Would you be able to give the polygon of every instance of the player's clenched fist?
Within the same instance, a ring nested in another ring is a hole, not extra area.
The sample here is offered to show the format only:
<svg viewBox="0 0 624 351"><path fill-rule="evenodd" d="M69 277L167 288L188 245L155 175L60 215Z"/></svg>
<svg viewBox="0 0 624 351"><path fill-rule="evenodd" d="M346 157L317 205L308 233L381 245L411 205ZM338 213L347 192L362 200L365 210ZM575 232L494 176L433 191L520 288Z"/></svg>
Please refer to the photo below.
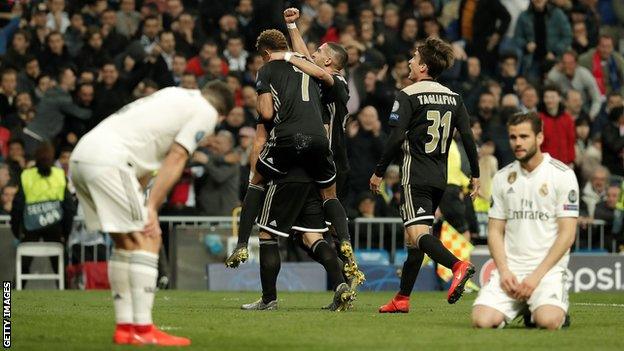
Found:
<svg viewBox="0 0 624 351"><path fill-rule="evenodd" d="M300 13L299 15L299 10L295 8L289 8L285 10L283 14L286 23L294 23L298 18L299 20Z"/></svg>

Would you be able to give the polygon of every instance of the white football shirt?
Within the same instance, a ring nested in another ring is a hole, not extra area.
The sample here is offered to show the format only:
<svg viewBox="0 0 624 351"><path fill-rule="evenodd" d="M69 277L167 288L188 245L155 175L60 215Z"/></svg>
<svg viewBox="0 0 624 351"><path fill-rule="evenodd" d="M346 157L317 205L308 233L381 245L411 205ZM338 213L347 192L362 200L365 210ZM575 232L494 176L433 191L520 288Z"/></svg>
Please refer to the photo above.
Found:
<svg viewBox="0 0 624 351"><path fill-rule="evenodd" d="M200 91L173 87L158 90L153 94L130 103L103 121L81 139L72 154L71 159L80 162L121 167L130 167L139 178L160 169L161 164L173 143L177 142L191 154L197 147L198 142L206 135L213 133L218 119L218 114L214 107L203 98Z"/></svg>
<svg viewBox="0 0 624 351"><path fill-rule="evenodd" d="M579 209L579 188L575 173L568 167L545 152L543 162L530 173L523 169L518 160L500 170L493 179L492 204L489 213L490 218L506 220L504 242L507 259L510 270L516 274L530 273L541 263L554 243L558 232L557 219L563 217L578 217ZM566 269L569 259L569 252L555 265L554 269Z"/></svg>

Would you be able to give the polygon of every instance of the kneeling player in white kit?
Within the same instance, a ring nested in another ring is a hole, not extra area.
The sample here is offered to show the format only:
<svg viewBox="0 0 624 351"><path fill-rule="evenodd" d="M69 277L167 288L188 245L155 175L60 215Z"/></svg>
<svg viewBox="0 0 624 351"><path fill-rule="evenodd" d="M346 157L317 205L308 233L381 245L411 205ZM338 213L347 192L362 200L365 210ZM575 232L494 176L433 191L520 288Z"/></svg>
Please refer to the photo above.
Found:
<svg viewBox="0 0 624 351"><path fill-rule="evenodd" d="M499 171L493 179L492 206L489 213L488 240L489 249L497 267L488 283L480 292L474 304L471 321L476 328L500 328L528 309L533 323L539 327L552 330L560 328L565 321L569 303L565 276L569 258L569 250L575 239L579 204L578 182L572 169L539 150L544 138L541 118L534 113L512 115L508 123L510 143L515 155L516 161Z"/></svg>
<svg viewBox="0 0 624 351"><path fill-rule="evenodd" d="M207 85L202 91L177 88L166 88L127 105L106 119L81 139L71 156L71 172L79 201L83 208L87 227L91 230L100 230L110 233L115 247L110 258L108 272L115 310L116 326L113 341L118 344L153 344L171 346L183 346L191 344L189 339L169 335L157 329L152 323L152 309L156 287L158 254L162 239L158 219L158 210L172 186L176 183L186 164L188 159L204 136L212 134L220 116L225 116L233 106L232 95L224 83L213 82ZM152 174L158 172L148 199L144 198L143 186Z"/></svg>

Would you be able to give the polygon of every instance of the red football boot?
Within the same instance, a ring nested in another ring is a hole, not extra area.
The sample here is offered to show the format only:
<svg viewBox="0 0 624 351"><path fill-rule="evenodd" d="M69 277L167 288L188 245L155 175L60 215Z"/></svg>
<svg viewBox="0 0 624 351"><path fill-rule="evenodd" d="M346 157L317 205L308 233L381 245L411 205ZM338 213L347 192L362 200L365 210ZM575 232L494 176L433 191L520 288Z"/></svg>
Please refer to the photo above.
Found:
<svg viewBox="0 0 624 351"><path fill-rule="evenodd" d="M390 302L384 305L379 308L379 313L409 313L409 296L404 296L397 293Z"/></svg>
<svg viewBox="0 0 624 351"><path fill-rule="evenodd" d="M113 343L123 345L130 344L132 340L133 328L132 324L117 324L113 337Z"/></svg>
<svg viewBox="0 0 624 351"><path fill-rule="evenodd" d="M147 345L170 346L187 346L191 344L191 340L187 338L170 335L160 330L152 324L148 326L135 326L135 332L133 335L132 343L136 345Z"/></svg>
<svg viewBox="0 0 624 351"><path fill-rule="evenodd" d="M459 300L463 294L465 285L468 281L475 273L475 268L470 262L466 261L458 261L453 267L453 278L452 283L448 291L447 300L449 304L453 304Z"/></svg>

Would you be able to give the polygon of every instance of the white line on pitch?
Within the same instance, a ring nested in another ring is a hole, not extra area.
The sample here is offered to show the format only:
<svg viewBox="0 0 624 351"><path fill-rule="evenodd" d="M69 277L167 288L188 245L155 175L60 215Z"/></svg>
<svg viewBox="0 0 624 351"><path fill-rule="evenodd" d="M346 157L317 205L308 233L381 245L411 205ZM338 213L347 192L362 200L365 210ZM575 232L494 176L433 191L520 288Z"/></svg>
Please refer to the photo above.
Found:
<svg viewBox="0 0 624 351"><path fill-rule="evenodd" d="M607 307L624 307L624 304L614 304L596 303L573 303L573 305L582 306L588 306Z"/></svg>

